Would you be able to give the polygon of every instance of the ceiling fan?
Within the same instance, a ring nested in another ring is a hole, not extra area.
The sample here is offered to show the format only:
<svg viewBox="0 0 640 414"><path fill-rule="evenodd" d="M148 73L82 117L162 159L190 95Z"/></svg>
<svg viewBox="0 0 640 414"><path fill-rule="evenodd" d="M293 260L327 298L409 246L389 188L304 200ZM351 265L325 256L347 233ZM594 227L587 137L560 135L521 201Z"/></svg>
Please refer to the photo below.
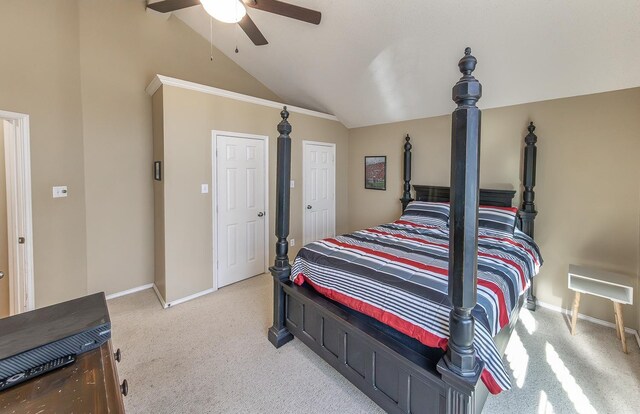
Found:
<svg viewBox="0 0 640 414"><path fill-rule="evenodd" d="M246 12L245 6L250 8L268 12L291 18L313 24L318 25L321 19L321 13L317 11L290 4L276 0L166 0L147 4L147 8L157 11L161 13L166 13L201 4L210 15L218 20L228 23L238 23L239 25L254 44L258 46L267 44L269 43Z"/></svg>

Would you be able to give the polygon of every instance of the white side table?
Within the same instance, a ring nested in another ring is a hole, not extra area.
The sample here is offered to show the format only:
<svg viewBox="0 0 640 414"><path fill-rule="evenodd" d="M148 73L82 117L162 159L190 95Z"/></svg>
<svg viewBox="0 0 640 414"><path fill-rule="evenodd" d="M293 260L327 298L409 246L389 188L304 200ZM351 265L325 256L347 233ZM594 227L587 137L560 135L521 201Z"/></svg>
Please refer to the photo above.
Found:
<svg viewBox="0 0 640 414"><path fill-rule="evenodd" d="M628 277L618 274L575 265L570 265L568 275L568 288L575 291L575 295L572 312L571 332L574 336L581 293L589 294L613 300L617 337L621 340L623 352L627 354L627 349L621 304L633 304L633 287L627 285Z"/></svg>

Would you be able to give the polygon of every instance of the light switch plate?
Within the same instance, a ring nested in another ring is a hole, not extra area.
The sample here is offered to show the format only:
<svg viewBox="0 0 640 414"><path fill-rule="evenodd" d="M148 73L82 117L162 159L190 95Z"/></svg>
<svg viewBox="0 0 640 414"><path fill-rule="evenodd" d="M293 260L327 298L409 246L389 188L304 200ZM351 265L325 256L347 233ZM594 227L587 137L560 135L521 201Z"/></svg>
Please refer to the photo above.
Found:
<svg viewBox="0 0 640 414"><path fill-rule="evenodd" d="M209 184L201 184L201 193L204 194L205 194L209 192L208 185Z"/></svg>
<svg viewBox="0 0 640 414"><path fill-rule="evenodd" d="M54 198L58 198L67 197L68 193L67 186L54 186L52 191L53 197Z"/></svg>
<svg viewBox="0 0 640 414"><path fill-rule="evenodd" d="M295 188L295 182L294 180L290 180L290 188Z"/></svg>

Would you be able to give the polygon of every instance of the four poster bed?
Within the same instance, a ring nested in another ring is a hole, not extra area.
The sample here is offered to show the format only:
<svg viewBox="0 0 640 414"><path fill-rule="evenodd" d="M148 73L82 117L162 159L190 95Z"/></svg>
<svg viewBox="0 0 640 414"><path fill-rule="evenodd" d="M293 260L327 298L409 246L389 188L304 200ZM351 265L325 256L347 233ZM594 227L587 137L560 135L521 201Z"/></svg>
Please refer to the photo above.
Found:
<svg viewBox="0 0 640 414"><path fill-rule="evenodd" d="M540 267L542 259L532 238L536 213L533 188L535 184L536 144L533 122L525 139L522 209L511 208L515 191L479 189L479 159L480 113L476 103L481 96L481 84L471 75L477 63L468 47L458 66L463 75L453 89L453 99L458 105L452 117L451 187L414 185L416 200L411 199L411 143L408 135L404 147L404 191L401 199L403 216L395 222L312 243L303 247L291 266L288 257L291 143L287 107L281 113L278 143L276 219L276 259L271 271L274 278L274 323L267 335L276 348L297 337L389 413L480 413L489 392L494 394L510 387L509 377L502 363L502 356L523 305L535 310L532 279Z"/></svg>

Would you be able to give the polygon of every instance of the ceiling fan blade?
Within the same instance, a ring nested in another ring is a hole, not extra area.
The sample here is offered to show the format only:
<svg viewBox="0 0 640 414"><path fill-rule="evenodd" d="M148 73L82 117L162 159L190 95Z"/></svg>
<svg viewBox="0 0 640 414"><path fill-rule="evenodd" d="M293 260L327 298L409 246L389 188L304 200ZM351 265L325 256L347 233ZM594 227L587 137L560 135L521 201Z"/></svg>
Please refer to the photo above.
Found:
<svg viewBox="0 0 640 414"><path fill-rule="evenodd" d="M276 0L243 0L244 4L248 7L276 14L288 17L306 22L317 25L321 22L321 13L317 11L286 3Z"/></svg>
<svg viewBox="0 0 640 414"><path fill-rule="evenodd" d="M185 8L201 4L199 0L166 0L154 3L147 4L147 8L163 13L171 12Z"/></svg>
<svg viewBox="0 0 640 414"><path fill-rule="evenodd" d="M242 19L239 23L240 26L250 39L256 46L266 45L268 42L247 13Z"/></svg>

